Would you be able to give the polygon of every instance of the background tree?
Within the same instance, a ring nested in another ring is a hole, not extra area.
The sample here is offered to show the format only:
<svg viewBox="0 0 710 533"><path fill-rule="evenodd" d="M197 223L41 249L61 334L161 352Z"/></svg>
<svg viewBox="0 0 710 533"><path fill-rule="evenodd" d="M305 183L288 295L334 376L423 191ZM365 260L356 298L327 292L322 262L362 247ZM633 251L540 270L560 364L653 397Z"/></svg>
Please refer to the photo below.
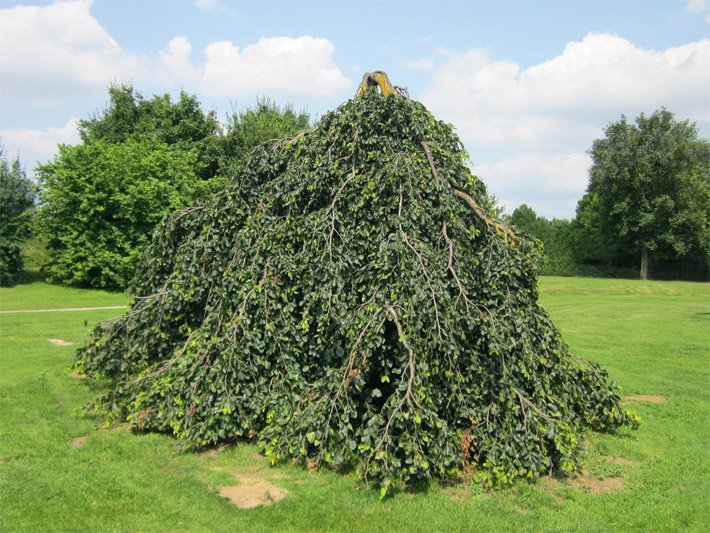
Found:
<svg viewBox="0 0 710 533"><path fill-rule="evenodd" d="M109 86L109 104L103 111L79 122L81 145L61 147L55 160L39 167L42 206L38 226L47 241L54 278L65 283L92 287L123 288L133 276L137 257L149 240L155 224L171 211L191 204L221 188L239 162L258 143L295 134L308 126L308 114L295 114L290 107L281 109L265 100L259 102L256 108L235 113L225 135L213 112L204 112L195 97L182 92L175 103L168 94L145 98L130 85Z"/></svg>
<svg viewBox="0 0 710 533"><path fill-rule="evenodd" d="M281 107L264 97L257 101L256 106L245 109L239 112L234 112L228 121L227 130L223 142L221 173L227 175L232 175L240 163L255 146L266 142L293 136L309 128L310 117L306 111L295 112L290 105Z"/></svg>
<svg viewBox="0 0 710 533"><path fill-rule="evenodd" d="M54 161L38 167L43 206L38 215L38 229L46 239L52 258L54 279L73 285L110 288L124 288L133 275L137 257L150 238L154 226L166 214L180 207L184 207L209 193L209 183L198 178L199 154L196 149L187 149L153 140L130 139L120 143L95 141L74 146L60 146L59 154Z"/></svg>
<svg viewBox="0 0 710 533"><path fill-rule="evenodd" d="M169 94L155 95L148 100L131 86L126 84L109 86L109 103L107 108L89 118L79 121L79 133L83 142L101 141L109 144L122 143L130 139L149 140L187 150L193 149L197 152L199 167L196 174L202 179L209 179L216 176L218 169L218 163L222 150L220 125L213 111L207 112L203 111L197 98L184 92L180 93L177 101L173 102Z"/></svg>
<svg viewBox="0 0 710 533"><path fill-rule="evenodd" d="M15 284L22 271L23 265L21 253L21 244L29 236L31 216L33 210L35 193L34 188L21 165L19 158L9 161L6 156L4 145L0 144L0 285L6 286Z"/></svg>
<svg viewBox="0 0 710 533"><path fill-rule="evenodd" d="M539 215L530 207L526 203L516 208L508 219L510 224L540 241L543 248L542 262L538 267L541 275L553 275L570 276L578 274L573 255L573 245L575 241L575 233L571 222L563 219L555 219L549 220Z"/></svg>
<svg viewBox="0 0 710 533"><path fill-rule="evenodd" d="M696 259L707 261L710 233L708 221L710 206L710 142L699 138L696 125L688 121L677 121L672 112L662 109L648 116L641 114L633 125L624 117L606 127L604 138L595 141L590 151L593 161L587 193L578 210L578 218L583 217L583 226L592 231L585 238L602 240L605 254L611 261L620 263L633 257L640 258L640 272L643 279L648 278L649 256L659 259Z"/></svg>

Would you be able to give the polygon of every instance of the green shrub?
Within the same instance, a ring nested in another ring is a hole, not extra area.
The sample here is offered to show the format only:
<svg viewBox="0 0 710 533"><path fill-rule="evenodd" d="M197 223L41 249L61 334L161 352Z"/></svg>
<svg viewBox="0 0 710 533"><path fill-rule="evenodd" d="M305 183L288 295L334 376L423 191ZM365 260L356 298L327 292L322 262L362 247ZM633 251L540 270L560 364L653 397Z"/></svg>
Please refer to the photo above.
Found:
<svg viewBox="0 0 710 533"><path fill-rule="evenodd" d="M30 225L34 202L34 186L27 177L18 158L11 162L6 159L4 146L0 145L0 285L6 286L15 285L23 269L21 250L22 243L30 236Z"/></svg>

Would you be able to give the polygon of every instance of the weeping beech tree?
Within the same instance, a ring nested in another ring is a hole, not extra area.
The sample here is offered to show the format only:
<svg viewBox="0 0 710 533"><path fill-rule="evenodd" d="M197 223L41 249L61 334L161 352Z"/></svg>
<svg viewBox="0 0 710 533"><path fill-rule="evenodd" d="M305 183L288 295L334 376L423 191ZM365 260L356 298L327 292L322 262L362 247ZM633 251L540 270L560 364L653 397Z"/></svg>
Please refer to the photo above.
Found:
<svg viewBox="0 0 710 533"><path fill-rule="evenodd" d="M420 104L405 97L368 91L324 116L313 131L256 149L236 173L231 186L207 202L173 213L157 229L132 285L135 301L127 315L98 325L78 353L75 365L87 375L108 379L108 393L95 401L115 418L128 420L136 430L169 432L194 447L238 439L254 439L274 462L284 460L356 470L386 493L393 485L474 470L486 484L494 485L555 470L570 473L580 468L583 429L610 430L636 422L621 406L616 384L594 363L571 355L549 317L537 302L536 247L489 216L492 205L482 182L470 173L464 148L449 124L438 121Z"/></svg>

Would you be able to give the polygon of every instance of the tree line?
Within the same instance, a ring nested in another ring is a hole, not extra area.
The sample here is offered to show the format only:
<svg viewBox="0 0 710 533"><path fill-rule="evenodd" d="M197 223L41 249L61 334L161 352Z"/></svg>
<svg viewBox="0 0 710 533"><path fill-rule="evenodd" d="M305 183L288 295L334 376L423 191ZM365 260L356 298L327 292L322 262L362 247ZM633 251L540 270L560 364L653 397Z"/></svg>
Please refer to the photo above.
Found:
<svg viewBox="0 0 710 533"><path fill-rule="evenodd" d="M641 113L632 124L624 117L608 125L602 138L595 140L589 152L592 158L588 188L578 204L574 220L546 219L538 215L527 205L519 206L508 219L511 224L539 239L544 249L544 258L540 272L551 275L590 275L618 277L709 279L710 229L710 143L699 136L697 125L687 120L679 122L669 110L661 109L648 116Z"/></svg>
<svg viewBox="0 0 710 533"><path fill-rule="evenodd" d="M71 285L124 289L135 273L138 257L151 238L153 228L166 214L204 199L229 183L236 169L255 146L298 134L312 126L309 114L262 99L253 107L233 112L222 125L213 111L205 111L195 96L183 92L174 100L167 94L145 97L131 85L110 85L106 108L79 122L80 144L60 146L56 158L37 167L37 184L30 181L17 157L11 161L0 145L0 285L14 285L22 270L21 243L32 232L45 243L51 259L46 268L52 280ZM663 109L630 122L624 117L608 125L602 138L595 140L590 150L593 162L588 186L573 220L545 219L523 204L508 217L509 223L539 240L542 251L541 274L653 277L652 266L670 262L695 265L694 278L707 279L710 236L710 143L699 136L697 126L689 121L678 121L670 111Z"/></svg>
<svg viewBox="0 0 710 533"><path fill-rule="evenodd" d="M225 124L220 124L214 112L204 110L195 96L182 92L174 101L168 93L147 98L130 85L109 86L109 101L106 108L79 122L80 144L60 145L58 155L52 160L37 167L37 187L29 181L17 158L12 163L2 154L2 191L0 197L3 227L0 243L0 283L10 285L16 282L23 267L19 243L29 234L30 224L36 237L44 241L51 259L46 268L51 280L71 285L102 288L125 288L134 274L138 257L150 239L154 226L168 213L202 200L227 184L234 169L255 145L295 134L309 127L311 119L306 111L296 112L289 106L281 107L267 99L260 99L255 106L233 112ZM36 193L38 209L33 209Z"/></svg>

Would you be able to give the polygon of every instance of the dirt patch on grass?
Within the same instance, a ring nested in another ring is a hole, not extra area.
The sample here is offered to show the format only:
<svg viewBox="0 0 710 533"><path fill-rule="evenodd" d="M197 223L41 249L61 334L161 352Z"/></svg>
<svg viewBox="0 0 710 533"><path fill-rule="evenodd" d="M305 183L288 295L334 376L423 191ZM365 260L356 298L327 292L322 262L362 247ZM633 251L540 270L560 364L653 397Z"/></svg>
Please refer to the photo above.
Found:
<svg viewBox="0 0 710 533"><path fill-rule="evenodd" d="M602 494L617 490L623 490L626 486L622 478L618 477L609 477L601 479L598 479L590 477L583 477L571 480L569 483L572 486L593 494Z"/></svg>
<svg viewBox="0 0 710 533"><path fill-rule="evenodd" d="M47 341L51 344L57 346L71 346L77 344L74 342L61 339L51 338Z"/></svg>
<svg viewBox="0 0 710 533"><path fill-rule="evenodd" d="M614 491L622 490L627 488L623 478L616 475L600 478L594 477L586 470L580 477L570 478L563 476L558 477L554 475L542 476L539 480L539 485L542 491L552 498L555 502L560 505L564 503L564 493L559 490L565 487L581 490L593 494L603 494ZM618 459L626 461L623 457Z"/></svg>
<svg viewBox="0 0 710 533"><path fill-rule="evenodd" d="M464 503L470 501L476 496L480 496L484 494L484 492L474 493L473 485L464 483L458 483L454 485L448 486L442 489L443 493L452 500L458 503Z"/></svg>
<svg viewBox="0 0 710 533"><path fill-rule="evenodd" d="M236 471L226 466L213 466L209 468L212 472L230 472L239 485L218 487L219 496L227 499L233 504L245 510L259 506L267 506L277 502L288 496L289 492L285 489L276 485L272 481L276 479L289 479L285 474L273 472L264 464L257 463Z"/></svg>
<svg viewBox="0 0 710 533"><path fill-rule="evenodd" d="M75 448L81 448L86 442L87 438L86 436L83 436L72 439L70 442L71 446Z"/></svg>
<svg viewBox="0 0 710 533"><path fill-rule="evenodd" d="M266 480L255 477L243 477L235 476L240 483L238 486L225 486L219 488L219 495L242 509L249 509L254 507L271 505L283 499L289 494L287 490L277 486Z"/></svg>
<svg viewBox="0 0 710 533"><path fill-rule="evenodd" d="M78 371L74 370L68 374L71 379L77 380L81 380L85 379L86 376L82 374Z"/></svg>
<svg viewBox="0 0 710 533"><path fill-rule="evenodd" d="M627 402L643 402L661 404L667 402L667 397L660 395L627 395L622 397L622 401Z"/></svg>

